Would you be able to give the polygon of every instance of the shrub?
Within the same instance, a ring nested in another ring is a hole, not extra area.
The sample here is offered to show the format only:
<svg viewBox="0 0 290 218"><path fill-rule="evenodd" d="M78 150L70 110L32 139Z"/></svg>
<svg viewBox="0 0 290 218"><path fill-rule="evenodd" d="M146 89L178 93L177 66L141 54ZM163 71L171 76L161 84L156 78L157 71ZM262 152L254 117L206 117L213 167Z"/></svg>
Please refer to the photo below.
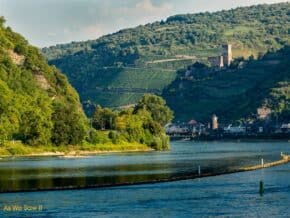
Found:
<svg viewBox="0 0 290 218"><path fill-rule="evenodd" d="M117 144L120 140L119 141L119 136L117 132L115 131L110 131L108 135L108 137L112 140L113 144Z"/></svg>

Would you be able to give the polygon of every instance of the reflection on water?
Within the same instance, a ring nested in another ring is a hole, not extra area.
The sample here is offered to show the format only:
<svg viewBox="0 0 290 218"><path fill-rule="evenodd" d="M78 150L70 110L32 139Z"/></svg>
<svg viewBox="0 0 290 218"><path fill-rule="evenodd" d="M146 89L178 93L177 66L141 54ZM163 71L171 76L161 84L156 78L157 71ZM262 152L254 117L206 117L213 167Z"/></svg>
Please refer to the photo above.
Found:
<svg viewBox="0 0 290 218"><path fill-rule="evenodd" d="M266 162L278 159L281 151L290 153L290 144L286 142L248 143L235 143L213 142L209 143L199 142L172 142L172 151L164 152L130 153L118 154L108 154L91 157L67 159L63 158L20 158L5 160L0 160L0 192L29 190L92 187L101 186L115 185L164 180L172 180L197 176L198 172L198 166L201 166L202 174L215 173L222 173L237 169L242 166L258 164L262 156Z"/></svg>
<svg viewBox="0 0 290 218"><path fill-rule="evenodd" d="M289 217L290 193L290 164L254 171L231 174L192 180L178 181L174 182L117 187L79 190L53 191L32 192L24 193L10 193L0 194L0 212L0 217L49 217L53 218L72 217L80 218L97 217ZM6 205L29 205L34 206L41 205L44 210L28 212L20 211L4 212L1 208ZM265 186L265 194L261 197L259 193L259 181L263 179Z"/></svg>

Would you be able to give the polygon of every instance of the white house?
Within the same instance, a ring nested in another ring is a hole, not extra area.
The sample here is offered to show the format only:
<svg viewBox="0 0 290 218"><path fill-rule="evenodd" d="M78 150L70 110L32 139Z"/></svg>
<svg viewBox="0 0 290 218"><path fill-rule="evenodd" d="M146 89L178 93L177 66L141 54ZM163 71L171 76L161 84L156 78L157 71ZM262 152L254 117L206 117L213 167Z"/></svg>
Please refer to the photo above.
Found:
<svg viewBox="0 0 290 218"><path fill-rule="evenodd" d="M242 126L235 126L229 125L229 126L224 128L225 133L234 134L242 134L246 133L246 127Z"/></svg>

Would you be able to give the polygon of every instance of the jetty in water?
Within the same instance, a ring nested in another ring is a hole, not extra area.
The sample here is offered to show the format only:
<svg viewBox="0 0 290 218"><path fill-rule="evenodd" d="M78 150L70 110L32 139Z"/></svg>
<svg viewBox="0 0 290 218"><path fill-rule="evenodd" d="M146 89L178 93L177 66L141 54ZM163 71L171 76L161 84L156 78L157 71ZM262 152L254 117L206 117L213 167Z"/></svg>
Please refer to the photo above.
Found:
<svg viewBox="0 0 290 218"><path fill-rule="evenodd" d="M281 152L281 157L282 159L280 160L268 163L264 163L263 159L262 158L261 164L253 166L245 167L241 168L242 171L247 171L256 170L264 168L267 168L280 165L285 164L289 162L290 162L290 155L285 154Z"/></svg>

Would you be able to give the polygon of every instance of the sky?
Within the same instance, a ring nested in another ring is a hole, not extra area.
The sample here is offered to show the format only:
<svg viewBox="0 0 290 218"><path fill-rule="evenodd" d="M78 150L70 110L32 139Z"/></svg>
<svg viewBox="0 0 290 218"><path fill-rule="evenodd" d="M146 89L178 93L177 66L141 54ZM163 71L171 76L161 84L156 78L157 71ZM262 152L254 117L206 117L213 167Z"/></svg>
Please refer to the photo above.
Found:
<svg viewBox="0 0 290 218"><path fill-rule="evenodd" d="M90 39L95 39L105 34L112 33L124 28L134 27L143 24L164 20L171 15L180 14L210 11L215 11L243 6L268 3L288 2L281 0L0 0L0 16L4 16L7 21L6 25L12 27L14 31L18 32L25 36L31 44L42 47L74 41L82 41Z"/></svg>

